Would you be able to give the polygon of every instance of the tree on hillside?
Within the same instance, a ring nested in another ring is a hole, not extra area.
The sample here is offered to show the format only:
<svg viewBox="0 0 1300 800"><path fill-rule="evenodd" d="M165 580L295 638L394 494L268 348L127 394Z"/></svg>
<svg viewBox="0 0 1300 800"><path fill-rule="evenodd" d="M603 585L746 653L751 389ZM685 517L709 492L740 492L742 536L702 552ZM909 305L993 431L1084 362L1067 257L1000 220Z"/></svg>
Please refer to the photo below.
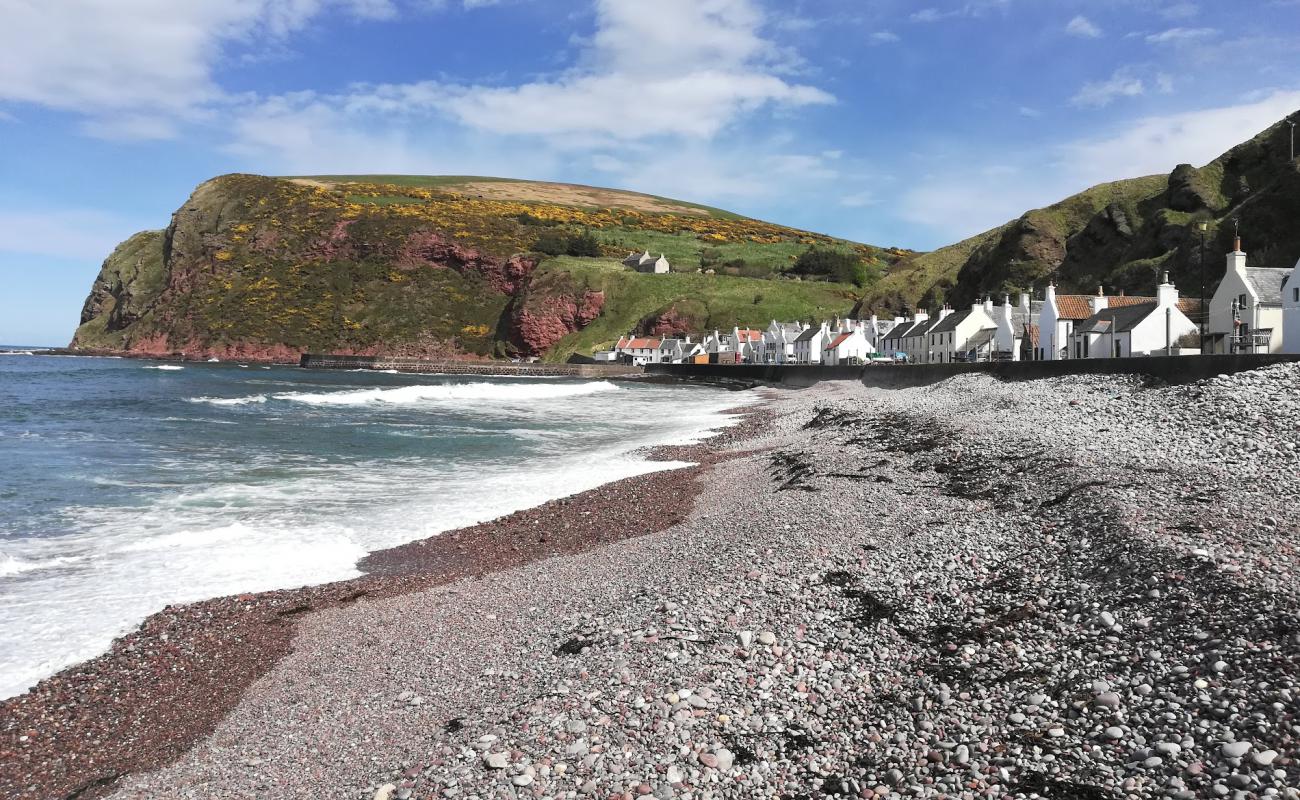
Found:
<svg viewBox="0 0 1300 800"><path fill-rule="evenodd" d="M598 257L602 254L599 240L589 231L584 231L583 233L569 237L567 251L569 256Z"/></svg>
<svg viewBox="0 0 1300 800"><path fill-rule="evenodd" d="M798 257L790 271L795 274L807 276L820 276L838 282L851 283L863 288L874 280L874 270L856 254L833 250L826 250L811 246Z"/></svg>
<svg viewBox="0 0 1300 800"><path fill-rule="evenodd" d="M533 246L533 250L552 256L559 256L567 253L569 246L569 237L561 231L549 230L544 232L538 237Z"/></svg>

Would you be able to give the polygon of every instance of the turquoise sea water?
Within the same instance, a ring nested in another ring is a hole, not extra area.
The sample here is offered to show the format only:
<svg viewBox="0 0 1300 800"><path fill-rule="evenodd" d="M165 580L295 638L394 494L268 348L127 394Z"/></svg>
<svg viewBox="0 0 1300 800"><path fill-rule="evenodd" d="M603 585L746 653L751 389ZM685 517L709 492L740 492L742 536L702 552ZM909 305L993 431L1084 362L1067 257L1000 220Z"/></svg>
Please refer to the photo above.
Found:
<svg viewBox="0 0 1300 800"><path fill-rule="evenodd" d="M355 561L368 552L433 535L619 479L676 464L646 461L633 451L649 445L696 440L730 421L721 412L745 402L737 394L709 388L559 379L479 378L315 371L230 364L168 364L135 360L4 355L0 357L0 696L12 696L60 668L100 653L113 639L165 605L234 593L317 583L356 576Z"/></svg>

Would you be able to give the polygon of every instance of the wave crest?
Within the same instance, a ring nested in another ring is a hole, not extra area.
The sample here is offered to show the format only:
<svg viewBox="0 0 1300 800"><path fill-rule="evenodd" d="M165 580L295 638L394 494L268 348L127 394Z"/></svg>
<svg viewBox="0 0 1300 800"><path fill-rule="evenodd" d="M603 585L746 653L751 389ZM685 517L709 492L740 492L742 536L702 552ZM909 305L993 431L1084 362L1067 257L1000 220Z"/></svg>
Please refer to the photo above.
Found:
<svg viewBox="0 0 1300 800"><path fill-rule="evenodd" d="M598 381L570 384L495 383L442 384L349 390L330 392L291 392L270 395L269 399L318 406L361 406L373 404L412 405L430 403L472 401L510 403L554 400L617 391L618 387L611 383ZM254 395L240 398L191 398L190 402L207 403L217 405L239 405L268 402L268 395Z"/></svg>

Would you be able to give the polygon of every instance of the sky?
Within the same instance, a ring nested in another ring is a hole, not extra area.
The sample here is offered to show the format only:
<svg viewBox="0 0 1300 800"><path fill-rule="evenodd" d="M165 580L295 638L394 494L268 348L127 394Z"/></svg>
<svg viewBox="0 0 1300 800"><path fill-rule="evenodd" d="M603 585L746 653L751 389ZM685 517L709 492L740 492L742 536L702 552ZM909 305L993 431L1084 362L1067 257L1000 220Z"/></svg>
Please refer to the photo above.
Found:
<svg viewBox="0 0 1300 800"><path fill-rule="evenodd" d="M1169 171L1180 162L1201 164L1300 108L1300 0L954 0L42 0L0 1L0 343L65 345L103 257L135 231L161 228L199 182L222 173L303 174L374 173L466 174L552 180L625 188L728 208L747 215L878 245L933 250L1100 182Z"/></svg>

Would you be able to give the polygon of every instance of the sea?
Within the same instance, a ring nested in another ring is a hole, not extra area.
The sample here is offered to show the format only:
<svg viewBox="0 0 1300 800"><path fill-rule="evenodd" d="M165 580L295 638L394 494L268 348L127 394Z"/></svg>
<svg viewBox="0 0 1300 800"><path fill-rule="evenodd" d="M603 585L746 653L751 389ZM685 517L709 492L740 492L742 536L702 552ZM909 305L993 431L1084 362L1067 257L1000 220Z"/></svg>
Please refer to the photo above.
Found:
<svg viewBox="0 0 1300 800"><path fill-rule="evenodd" d="M238 593L309 585L358 576L356 561L367 553L487 520L620 479L684 464L647 460L641 451L649 446L697 441L735 421L727 411L745 403L745 397L718 388L558 378L496 378L327 371L230 363L180 364L109 358L46 356L19 351L0 355L0 698L18 695L46 676L106 651L111 642L166 605Z"/></svg>

